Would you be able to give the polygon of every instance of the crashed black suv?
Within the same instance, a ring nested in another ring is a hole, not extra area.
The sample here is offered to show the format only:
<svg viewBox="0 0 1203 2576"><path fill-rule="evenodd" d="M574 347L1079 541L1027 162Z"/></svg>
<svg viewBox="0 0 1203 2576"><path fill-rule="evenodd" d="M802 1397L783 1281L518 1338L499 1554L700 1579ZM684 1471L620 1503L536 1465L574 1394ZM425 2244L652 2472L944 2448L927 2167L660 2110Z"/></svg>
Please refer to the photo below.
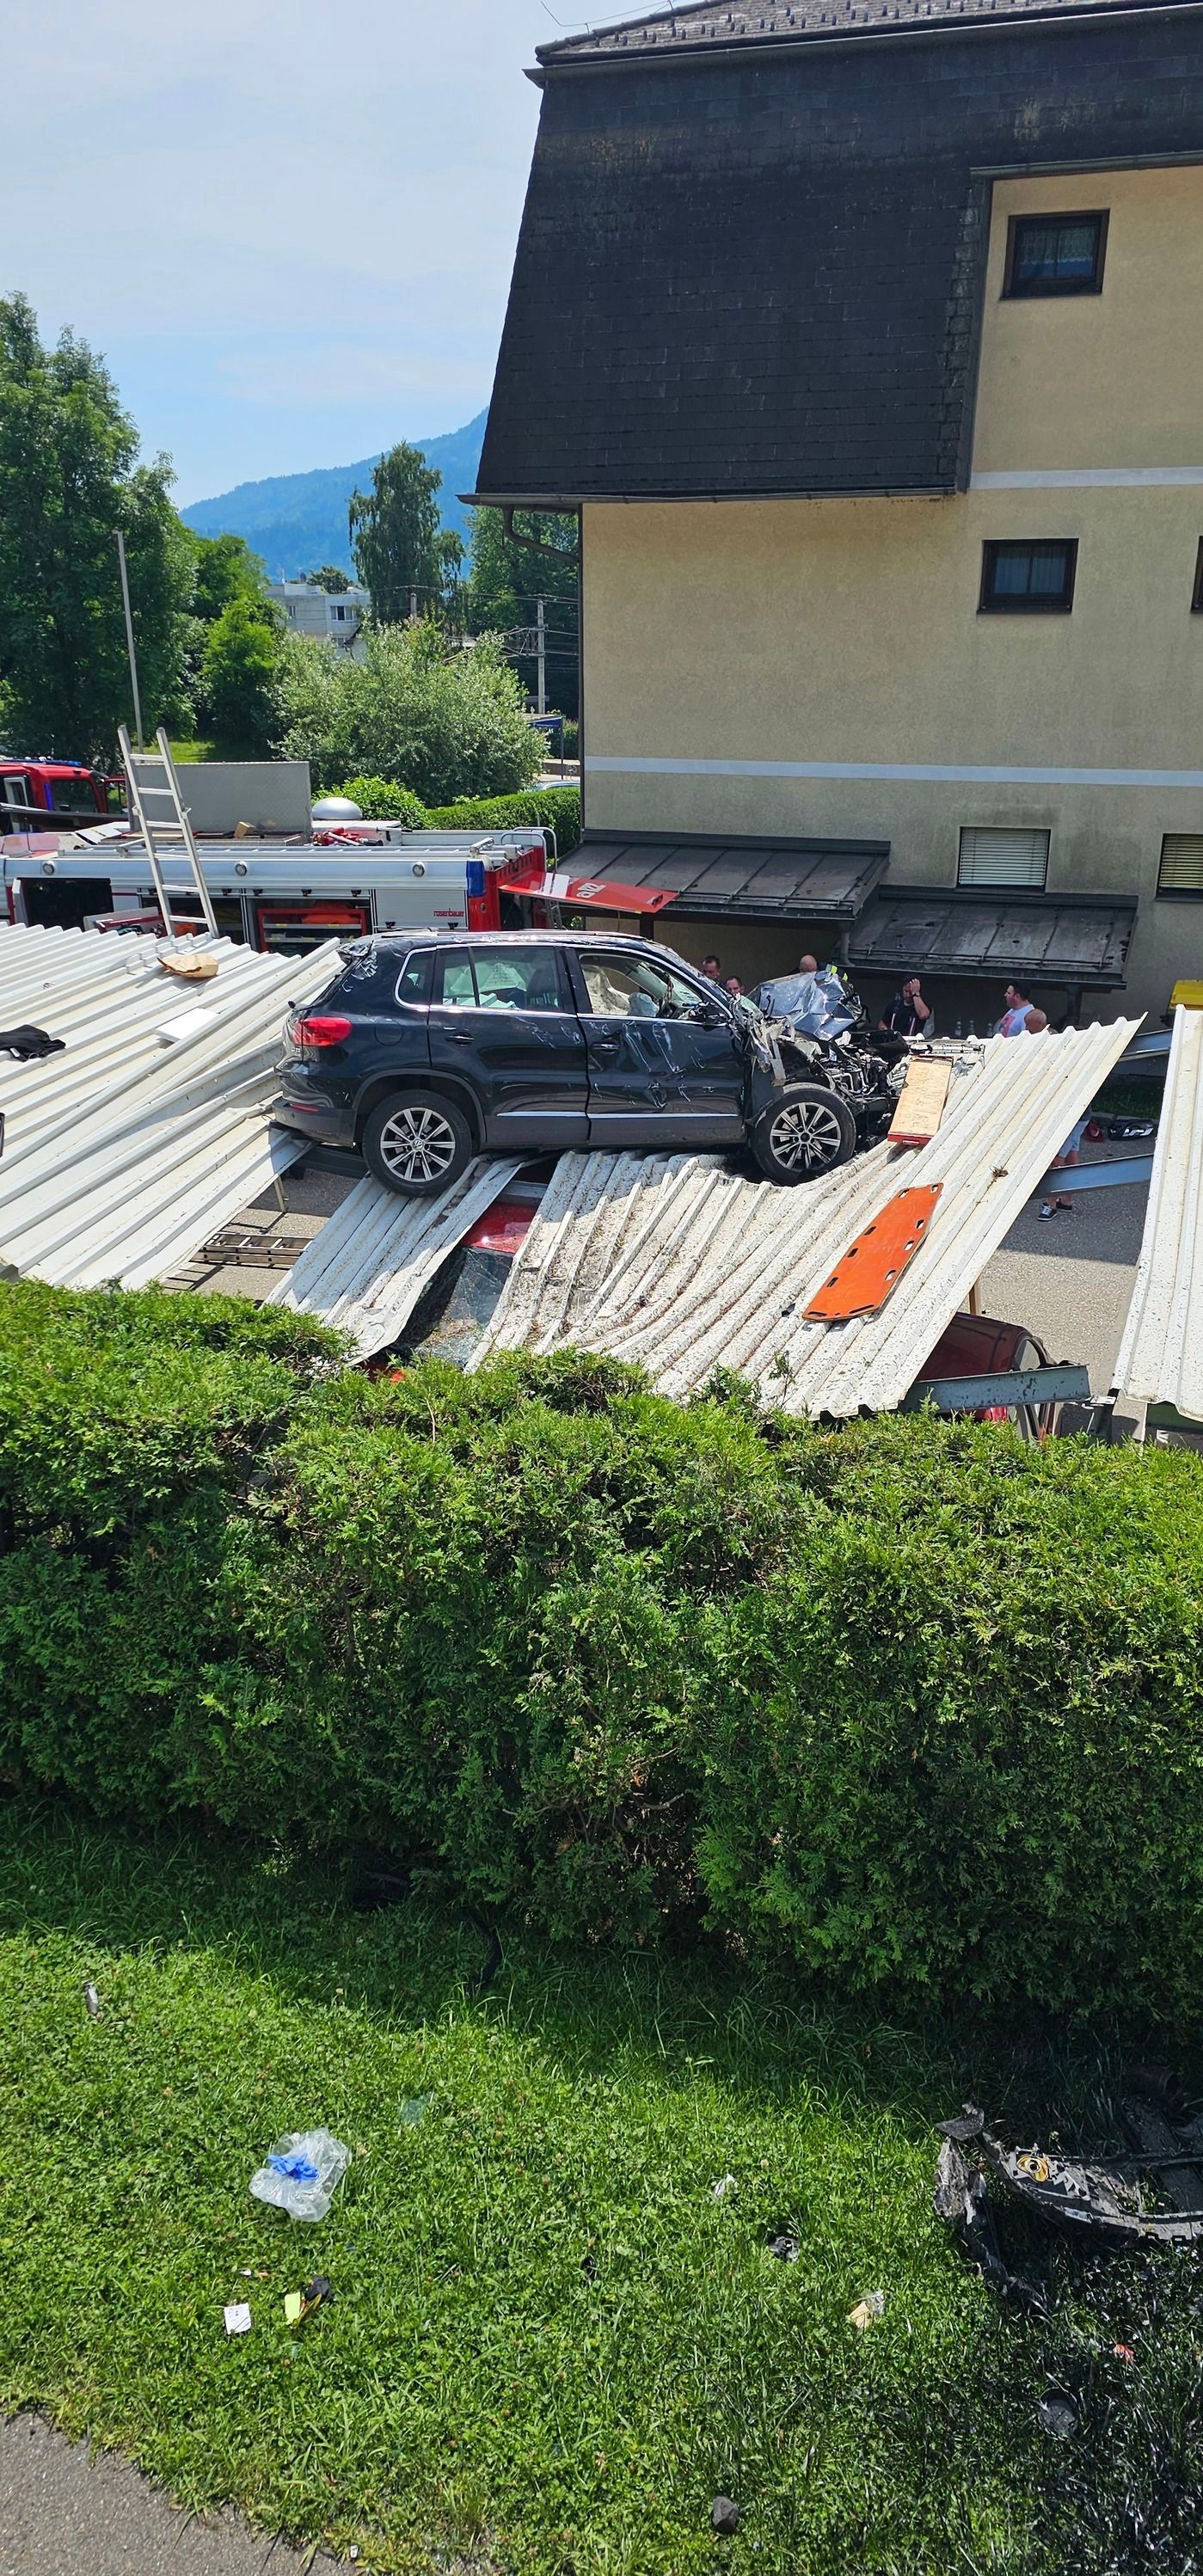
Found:
<svg viewBox="0 0 1203 2576"><path fill-rule="evenodd" d="M799 1183L842 1162L893 1103L888 1065L870 1045L856 998L833 972L803 982L823 988L811 1011L770 1017L750 1002L734 1001L670 952L635 939L556 932L371 938L351 945L331 986L288 1024L277 1122L312 1139L360 1149L372 1173L398 1193L431 1197L449 1186L478 1150L703 1149L747 1142L766 1176L781 1183Z"/></svg>

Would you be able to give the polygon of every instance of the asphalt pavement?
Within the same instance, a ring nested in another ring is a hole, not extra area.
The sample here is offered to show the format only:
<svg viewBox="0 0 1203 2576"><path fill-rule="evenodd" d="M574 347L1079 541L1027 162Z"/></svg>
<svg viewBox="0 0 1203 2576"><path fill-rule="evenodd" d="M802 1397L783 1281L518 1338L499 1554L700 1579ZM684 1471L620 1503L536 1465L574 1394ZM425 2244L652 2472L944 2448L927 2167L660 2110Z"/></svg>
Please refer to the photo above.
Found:
<svg viewBox="0 0 1203 2576"><path fill-rule="evenodd" d="M298 2552L284 2542L257 2534L234 2515L198 2518L177 2510L156 2486L128 2463L108 2455L93 2456L86 2443L72 2444L38 2416L24 2414L0 2423L0 2576L345 2576L356 2576L352 2562Z"/></svg>
<svg viewBox="0 0 1203 2576"><path fill-rule="evenodd" d="M992 1317L1023 1324L1046 1346L1051 1359L1086 1364L1095 1395L1108 1391L1134 1283L1147 1203L1147 1183L1084 1192L1076 1200L1074 1212L1043 1220L1038 1217L1039 1198L1032 1200L988 1265L981 1282L981 1309ZM1151 1152L1151 1143L1115 1146L1091 1160ZM1072 1188L1072 1171L1064 1174L1065 1187Z"/></svg>

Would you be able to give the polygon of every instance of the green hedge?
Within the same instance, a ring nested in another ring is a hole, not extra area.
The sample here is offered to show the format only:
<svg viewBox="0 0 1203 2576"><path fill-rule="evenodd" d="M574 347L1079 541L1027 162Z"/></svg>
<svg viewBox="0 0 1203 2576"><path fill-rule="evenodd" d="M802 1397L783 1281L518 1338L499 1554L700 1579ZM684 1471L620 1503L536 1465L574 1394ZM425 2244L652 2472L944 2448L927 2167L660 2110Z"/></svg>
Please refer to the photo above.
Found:
<svg viewBox="0 0 1203 2576"><path fill-rule="evenodd" d="M527 792L487 800L465 801L445 807L428 809L427 826L440 829L455 828L494 831L513 829L525 824L548 826L556 832L558 856L564 857L579 846L582 828L581 793L575 785Z"/></svg>
<svg viewBox="0 0 1203 2576"><path fill-rule="evenodd" d="M733 1388L682 1409L650 1393L635 1373L583 1357L503 1361L472 1379L430 1362L390 1385L332 1368L332 1339L300 1320L220 1301L54 1293L0 1288L0 1760L10 1773L155 1822L187 1809L261 1836L368 1841L430 1858L472 1902L517 1905L553 1935L642 1943L708 1932L755 1955L785 1952L840 1985L1196 2021L1203 1882L1203 1465L1191 1453L1068 1442L1027 1449L1003 1429L907 1417L826 1432L760 1414Z"/></svg>

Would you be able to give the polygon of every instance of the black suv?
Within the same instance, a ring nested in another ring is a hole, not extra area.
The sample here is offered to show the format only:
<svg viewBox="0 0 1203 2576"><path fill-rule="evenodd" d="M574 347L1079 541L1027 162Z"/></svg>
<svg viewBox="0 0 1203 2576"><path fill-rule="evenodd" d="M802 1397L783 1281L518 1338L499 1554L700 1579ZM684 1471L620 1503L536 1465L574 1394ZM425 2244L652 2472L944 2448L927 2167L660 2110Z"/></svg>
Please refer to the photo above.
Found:
<svg viewBox="0 0 1203 2576"><path fill-rule="evenodd" d="M478 1150L703 1149L748 1142L765 1175L782 1183L800 1182L845 1160L865 1125L892 1105L884 1062L845 1035L829 1047L798 1037L745 1001L735 1001L674 955L642 941L602 935L528 931L508 934L433 934L356 942L324 995L289 1022L276 1120L314 1140L360 1149L371 1171L395 1192L431 1197L449 1186Z"/></svg>

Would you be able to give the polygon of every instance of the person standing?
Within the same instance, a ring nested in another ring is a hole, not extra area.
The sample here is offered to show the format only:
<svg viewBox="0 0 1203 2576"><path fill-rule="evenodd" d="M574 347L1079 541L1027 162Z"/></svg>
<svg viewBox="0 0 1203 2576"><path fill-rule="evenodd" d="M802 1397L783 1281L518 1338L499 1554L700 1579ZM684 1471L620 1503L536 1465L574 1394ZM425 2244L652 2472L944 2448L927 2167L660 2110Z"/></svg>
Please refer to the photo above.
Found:
<svg viewBox="0 0 1203 2576"><path fill-rule="evenodd" d="M701 971L707 979L717 984L721 981L721 964L719 958L714 954L704 957L701 963Z"/></svg>
<svg viewBox="0 0 1203 2576"><path fill-rule="evenodd" d="M905 981L879 1026L886 1032L903 1037L916 1037L928 1034L934 1021L934 1013L921 991L920 978L914 977Z"/></svg>
<svg viewBox="0 0 1203 2576"><path fill-rule="evenodd" d="M1005 987L1004 1002L1004 1013L998 1025L997 1034L1006 1037L1015 1037L1022 1033L1037 1033L1028 1028L1029 1015L1033 1010L1031 998L1025 988L1012 981Z"/></svg>

